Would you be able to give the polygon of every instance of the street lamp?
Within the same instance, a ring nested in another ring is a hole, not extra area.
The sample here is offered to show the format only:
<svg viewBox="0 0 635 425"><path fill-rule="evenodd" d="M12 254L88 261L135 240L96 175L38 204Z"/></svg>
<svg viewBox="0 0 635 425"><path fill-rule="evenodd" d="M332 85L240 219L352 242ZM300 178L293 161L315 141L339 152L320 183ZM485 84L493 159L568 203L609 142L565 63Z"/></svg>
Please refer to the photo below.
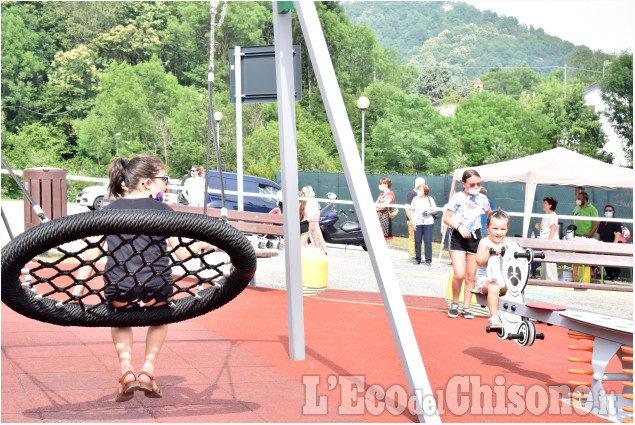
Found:
<svg viewBox="0 0 635 425"><path fill-rule="evenodd" d="M361 158L362 160L363 170L365 170L365 158L364 153L365 149L364 132L364 115L365 111L369 106L369 98L363 96L357 99L357 106L362 112L362 130L361 134L362 148L362 153Z"/></svg>
<svg viewBox="0 0 635 425"><path fill-rule="evenodd" d="M216 129L217 139L219 139L219 124L223 117L223 116L222 112L218 111L214 113L214 119L216 122Z"/></svg>
<svg viewBox="0 0 635 425"><path fill-rule="evenodd" d="M121 136L121 134L122 133L118 132L114 134L116 142L116 156L118 156L118 136Z"/></svg>

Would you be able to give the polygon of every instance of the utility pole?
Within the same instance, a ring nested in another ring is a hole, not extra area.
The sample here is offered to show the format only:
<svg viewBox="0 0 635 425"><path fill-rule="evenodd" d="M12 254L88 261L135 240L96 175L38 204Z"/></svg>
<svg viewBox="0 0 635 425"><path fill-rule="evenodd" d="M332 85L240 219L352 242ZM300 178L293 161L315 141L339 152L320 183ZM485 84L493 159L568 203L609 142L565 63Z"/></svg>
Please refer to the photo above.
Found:
<svg viewBox="0 0 635 425"><path fill-rule="evenodd" d="M602 79L603 78L605 77L605 67L611 64L611 61L605 60L603 62Z"/></svg>
<svg viewBox="0 0 635 425"><path fill-rule="evenodd" d="M565 62L564 71L564 96L566 99L566 88L567 70L567 65Z"/></svg>

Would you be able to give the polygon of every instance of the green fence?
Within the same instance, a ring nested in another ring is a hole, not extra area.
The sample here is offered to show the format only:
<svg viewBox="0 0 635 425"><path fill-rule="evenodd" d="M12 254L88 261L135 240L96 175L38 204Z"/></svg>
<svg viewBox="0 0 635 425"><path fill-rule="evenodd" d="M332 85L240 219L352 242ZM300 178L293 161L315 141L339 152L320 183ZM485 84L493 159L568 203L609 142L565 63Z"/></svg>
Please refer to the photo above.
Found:
<svg viewBox="0 0 635 425"><path fill-rule="evenodd" d="M379 196L378 181L387 176L392 182L391 190L395 193L398 204L404 204L408 192L413 188L415 177L423 177L430 188L430 193L439 207L447 203L451 187L452 176L398 175L385 175L367 174L366 178L374 200ZM344 173L298 172L299 188L311 184L318 198L325 198L326 193L334 192L340 200L352 200ZM495 206L511 212L524 212L525 185L521 183L503 183L485 182L484 185L488 191L488 197ZM609 204L615 206L615 217L633 218L633 192L629 190L613 190L586 188L590 201L602 215L604 205ZM575 191L574 187L558 186L538 186L533 207L533 213L543 213L542 206L544 197L550 196L558 201L557 213L570 216L575 206ZM393 232L395 236L407 236L408 232L405 213L402 208L393 222ZM520 235L522 231L522 217L511 217L509 235ZM440 219L435 221L433 240L441 241ZM534 223L539 222L540 218L533 218L530 224L530 235L534 227ZM276 182L281 183L281 173L276 172ZM568 220L563 220L563 228L572 223ZM341 209L350 209L354 207L342 205ZM350 219L357 220L354 214Z"/></svg>

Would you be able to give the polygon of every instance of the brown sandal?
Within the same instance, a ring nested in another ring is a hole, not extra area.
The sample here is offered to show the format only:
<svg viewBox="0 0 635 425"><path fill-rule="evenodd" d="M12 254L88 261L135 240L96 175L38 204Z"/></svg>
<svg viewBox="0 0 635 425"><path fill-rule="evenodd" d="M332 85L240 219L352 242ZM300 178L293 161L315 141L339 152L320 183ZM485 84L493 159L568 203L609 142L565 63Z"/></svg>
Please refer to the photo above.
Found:
<svg viewBox="0 0 635 425"><path fill-rule="evenodd" d="M121 387L117 393L115 399L116 402L123 402L128 401L134 397L134 391L140 389L140 384L135 376L133 371L129 370L122 375L118 380L121 385ZM128 374L132 374L135 380L124 384L124 379Z"/></svg>
<svg viewBox="0 0 635 425"><path fill-rule="evenodd" d="M163 396L161 391L157 386L157 390L154 389L156 385L155 382L155 377L151 374L145 371L140 371L139 375L145 375L151 379L150 383L139 382L140 390L144 391L146 397L151 398L162 398Z"/></svg>

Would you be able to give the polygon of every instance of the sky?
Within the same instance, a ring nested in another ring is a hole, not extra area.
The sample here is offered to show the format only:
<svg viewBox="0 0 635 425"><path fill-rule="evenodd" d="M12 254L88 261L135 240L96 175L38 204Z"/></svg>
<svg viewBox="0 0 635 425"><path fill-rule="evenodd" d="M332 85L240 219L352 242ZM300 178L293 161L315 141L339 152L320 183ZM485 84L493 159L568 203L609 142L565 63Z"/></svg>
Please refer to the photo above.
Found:
<svg viewBox="0 0 635 425"><path fill-rule="evenodd" d="M635 42L635 0L462 0L482 10L488 9L500 15L516 17L521 24L532 25L536 28L542 28L547 34L555 36L578 45L584 45L594 50L600 50L607 53L619 53L626 50L632 53ZM619 139L614 136L610 138L603 149L614 154L615 158L614 165L625 165L626 161Z"/></svg>
<svg viewBox="0 0 635 425"><path fill-rule="evenodd" d="M500 15L515 16L521 24L532 25L536 28L542 28L547 34L556 36L578 45L584 45L594 50L601 50L607 53L619 53L626 49L633 51L635 32L635 0L462 0L482 10L488 9Z"/></svg>

